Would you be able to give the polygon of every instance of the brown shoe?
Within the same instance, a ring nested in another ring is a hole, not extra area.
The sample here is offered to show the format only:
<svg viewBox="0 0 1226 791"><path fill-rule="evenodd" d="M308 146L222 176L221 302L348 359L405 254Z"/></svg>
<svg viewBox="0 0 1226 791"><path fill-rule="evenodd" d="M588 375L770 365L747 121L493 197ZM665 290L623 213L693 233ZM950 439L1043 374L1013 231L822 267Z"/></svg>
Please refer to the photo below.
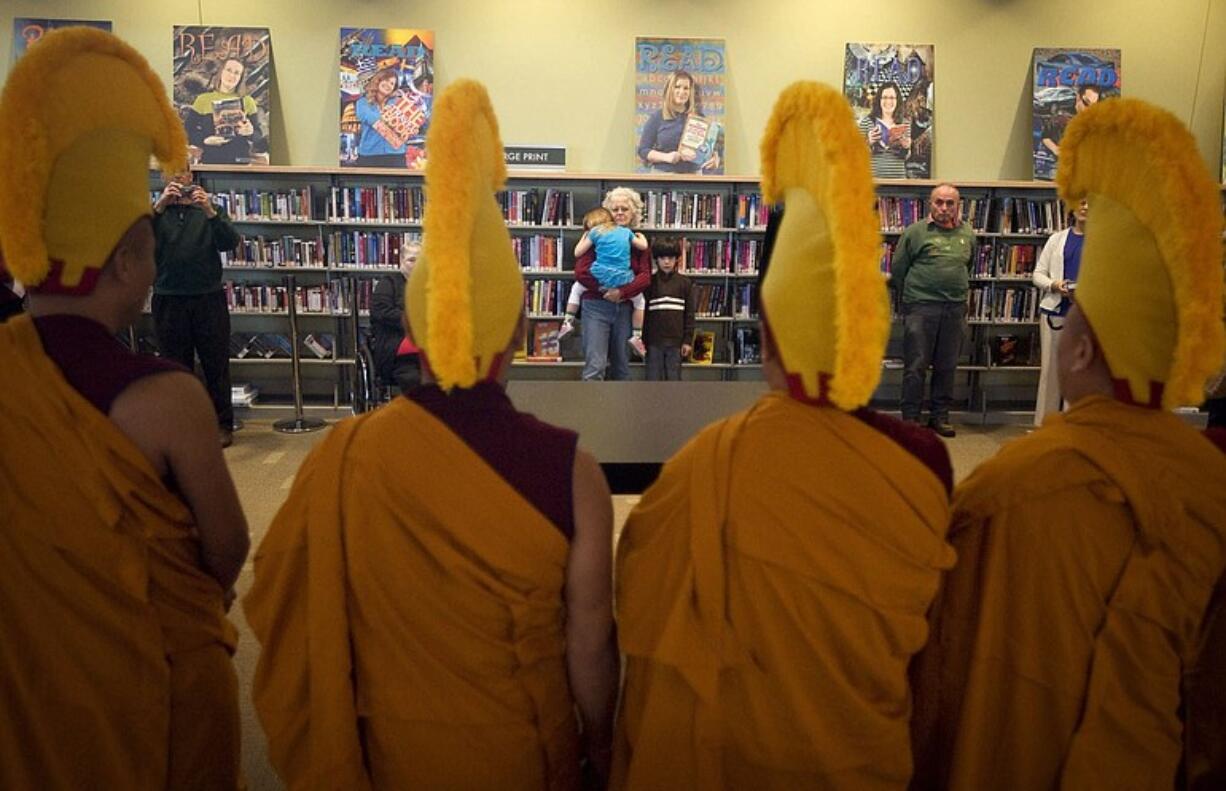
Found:
<svg viewBox="0 0 1226 791"><path fill-rule="evenodd" d="M223 449L231 446L233 442L233 434L232 430L224 428L219 428L219 434L220 444Z"/></svg>

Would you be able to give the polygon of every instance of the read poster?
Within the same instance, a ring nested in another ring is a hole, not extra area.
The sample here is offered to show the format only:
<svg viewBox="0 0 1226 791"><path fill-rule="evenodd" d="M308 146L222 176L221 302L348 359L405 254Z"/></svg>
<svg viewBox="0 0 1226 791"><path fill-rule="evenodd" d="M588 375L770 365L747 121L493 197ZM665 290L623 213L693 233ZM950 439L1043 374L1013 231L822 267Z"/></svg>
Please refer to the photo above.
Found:
<svg viewBox="0 0 1226 791"><path fill-rule="evenodd" d="M12 58L14 62L24 54L29 47L40 39L47 33L57 29L71 27L90 27L110 32L113 24L109 21L89 20L53 19L13 18L13 49Z"/></svg>
<svg viewBox="0 0 1226 791"><path fill-rule="evenodd" d="M341 166L423 169L425 165L425 139L431 116L434 96L434 32L429 30L409 29L342 28L340 32L340 138L339 159Z"/></svg>
<svg viewBox="0 0 1226 791"><path fill-rule="evenodd" d="M692 175L722 175L725 171L724 145L727 71L724 40L691 38L640 38L635 43L636 82L635 129L637 172L670 173Z"/></svg>
<svg viewBox="0 0 1226 791"><path fill-rule="evenodd" d="M1033 91L1032 125L1033 177L1037 180L1054 181L1058 165L1060 143L1067 125L1078 113L1102 99L1119 96L1121 88L1121 51L1117 49L1077 49L1035 48L1032 61Z"/></svg>
<svg viewBox="0 0 1226 791"><path fill-rule="evenodd" d="M270 34L268 28L252 28L197 26L175 26L174 31L173 56L173 101L187 132L190 159L194 163L240 165L269 165L268 140L270 124L270 98L273 70Z"/></svg>
<svg viewBox="0 0 1226 791"><path fill-rule="evenodd" d="M932 157L934 137L934 46L913 44L847 43L845 52L844 92L869 147L873 176L882 179L932 179Z"/></svg>

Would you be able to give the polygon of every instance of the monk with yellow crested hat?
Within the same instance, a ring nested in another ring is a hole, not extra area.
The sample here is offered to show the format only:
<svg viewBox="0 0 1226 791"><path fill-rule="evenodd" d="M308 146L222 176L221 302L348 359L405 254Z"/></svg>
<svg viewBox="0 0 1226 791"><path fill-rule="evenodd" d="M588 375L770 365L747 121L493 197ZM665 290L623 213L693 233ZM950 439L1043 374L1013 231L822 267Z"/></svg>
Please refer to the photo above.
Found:
<svg viewBox="0 0 1226 791"><path fill-rule="evenodd" d="M303 464L289 497L255 556L255 581L244 607L263 648L254 685L255 706L267 732L271 761L290 788L428 788L571 789L579 787L584 750L597 776L607 774L613 710L619 672L611 609L611 502L602 472L592 457L577 447L577 436L516 411L502 389L507 367L523 337L523 282L494 193L505 181L505 168L496 119L482 85L461 79L439 95L429 133L424 250L407 286L407 311L427 382L378 410L338 424ZM581 716L586 749L581 748L576 708Z"/></svg>
<svg viewBox="0 0 1226 791"><path fill-rule="evenodd" d="M784 212L773 216L762 292L763 366L771 390L747 410L706 428L671 460L630 516L620 540L617 591L620 644L627 657L626 683L614 747L614 788L904 788L910 776L908 660L925 643L925 612L954 556L944 541L951 483L948 454L934 433L864 409L879 379L890 324L886 285L877 268L879 241L869 160L845 98L827 86L801 81L779 96L762 142L763 193Z"/></svg>
<svg viewBox="0 0 1226 791"><path fill-rule="evenodd" d="M29 315L13 317L0 327L0 588L0 788L237 788L240 750L237 680L231 660L237 634L225 616L225 600L247 554L246 525L218 443L211 403L199 381L179 366L129 352L113 336L139 316L155 276L147 165L153 153L169 173L185 166L186 138L161 83L138 52L106 32L72 27L48 34L15 65L0 97L0 244L4 267L29 290Z"/></svg>
<svg viewBox="0 0 1226 791"><path fill-rule="evenodd" d="M1059 335L1060 384L1071 409L1048 418L1036 433L1012 443L963 482L955 497L950 539L959 557L932 612L932 636L917 665L915 726L918 788L1173 788L1181 771L1191 787L1222 787L1206 779L1215 749L1219 763L1226 730L1200 717L1215 709L1211 689L1221 690L1222 667L1205 664L1209 628L1225 616L1226 597L1219 589L1226 566L1226 455L1169 410L1201 401L1205 383L1223 358L1220 198L1191 135L1173 115L1138 100L1122 99L1097 104L1074 119L1063 140L1058 185L1067 203L1088 199L1090 220L1074 304Z"/></svg>

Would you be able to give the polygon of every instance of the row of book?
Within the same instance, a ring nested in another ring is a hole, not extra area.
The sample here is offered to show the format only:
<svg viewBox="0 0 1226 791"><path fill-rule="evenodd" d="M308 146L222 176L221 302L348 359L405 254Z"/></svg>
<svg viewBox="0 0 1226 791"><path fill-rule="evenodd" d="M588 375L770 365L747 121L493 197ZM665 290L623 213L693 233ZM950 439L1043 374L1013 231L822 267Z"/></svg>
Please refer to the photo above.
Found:
<svg viewBox="0 0 1226 791"><path fill-rule="evenodd" d="M692 240L682 238L683 255L679 271L703 273L728 273L733 265L733 246L725 239L696 239Z"/></svg>
<svg viewBox="0 0 1226 791"><path fill-rule="evenodd" d="M1040 300L1038 289L1031 287L1025 288L999 288L994 290L994 320L1002 322L1033 322L1039 319L1038 307Z"/></svg>
<svg viewBox="0 0 1226 791"><path fill-rule="evenodd" d="M765 229L768 222L770 207L760 193L741 193L736 196L736 206L735 227L739 230L754 230Z"/></svg>
<svg viewBox="0 0 1226 791"><path fill-rule="evenodd" d="M312 220L312 191L309 186L299 189L270 191L252 190L242 190L220 191L212 193L213 202L222 207L231 218L238 221L255 220L286 221L295 222Z"/></svg>
<svg viewBox="0 0 1226 791"><path fill-rule="evenodd" d="M528 269L540 269L560 271L562 266L564 253L560 237L535 234L527 237L513 237L511 241L513 251L521 268Z"/></svg>
<svg viewBox="0 0 1226 791"><path fill-rule="evenodd" d="M306 267L326 267L325 246L321 236L313 239L289 235L271 237L242 235L239 244L233 251L220 253L223 266Z"/></svg>
<svg viewBox="0 0 1226 791"><path fill-rule="evenodd" d="M759 295L757 283L739 283L733 293L734 300L733 309L733 317L741 319L757 319L760 315Z"/></svg>
<svg viewBox="0 0 1226 791"><path fill-rule="evenodd" d="M412 244L420 244L421 237L420 233L412 233L377 231L340 231L329 234L326 244L326 258L334 266L380 267L401 267L403 251Z"/></svg>
<svg viewBox="0 0 1226 791"><path fill-rule="evenodd" d="M961 207L962 219L970 223L975 232L991 233L1049 235L1067 227L1066 216L1060 201L1055 198L1028 198L1018 197L986 198L963 198ZM881 230L886 233L899 233L908 226L928 216L927 199L920 197L892 196L880 196L877 201Z"/></svg>
<svg viewBox="0 0 1226 791"><path fill-rule="evenodd" d="M980 244L975 246L969 272L970 277L979 279L998 278L1029 280L1034 271L1042 246L1035 244ZM892 270L892 261L896 246L896 240L883 240L881 247L880 268L883 274L890 274Z"/></svg>
<svg viewBox="0 0 1226 791"><path fill-rule="evenodd" d="M576 224L573 192L551 188L537 189L508 190L497 194L502 209L504 218L511 224L568 226Z"/></svg>
<svg viewBox="0 0 1226 791"><path fill-rule="evenodd" d="M994 254L992 245L978 244L973 249L969 275L973 278L989 278L994 276Z"/></svg>
<svg viewBox="0 0 1226 791"><path fill-rule="evenodd" d="M1038 289L1030 286L1007 286L971 285L968 296L968 319L978 321L1011 322L1033 322L1039 320L1038 305L1041 300Z"/></svg>
<svg viewBox="0 0 1226 791"><path fill-rule="evenodd" d="M374 285L370 280L355 281L342 280L320 284L295 286L293 297L296 311L300 313L332 315L348 313L355 301L359 311L369 311ZM241 313L280 313L289 310L290 295L286 286L224 281L223 288L229 311Z"/></svg>
<svg viewBox="0 0 1226 791"><path fill-rule="evenodd" d="M676 228L705 228L720 229L725 227L724 196L720 193L691 192L678 190L666 191L650 190L642 193L643 213L641 225L647 229Z"/></svg>
<svg viewBox="0 0 1226 791"><path fill-rule="evenodd" d="M280 313L288 310L291 296L287 287L283 285L265 285L227 281L222 284L230 312L253 313ZM348 305L336 284L324 284L295 287L293 296L296 310L301 313L332 313L348 311Z"/></svg>
<svg viewBox="0 0 1226 791"><path fill-rule="evenodd" d="M713 283L700 282L694 284L692 288L692 297L694 305L695 316L707 318L727 316L729 289L726 283L721 282Z"/></svg>
<svg viewBox="0 0 1226 791"><path fill-rule="evenodd" d="M293 345L290 336L279 333L234 333L230 335L229 348L230 359L287 359L292 357ZM300 356L318 359L336 359L336 344L335 335L328 333L309 333L301 338L299 348Z"/></svg>
<svg viewBox="0 0 1226 791"><path fill-rule="evenodd" d="M1024 279L1028 279L1033 275L1037 261L1042 249L1040 245L1032 244L999 245L995 250L994 261L994 274L998 277Z"/></svg>
<svg viewBox="0 0 1226 791"><path fill-rule="evenodd" d="M524 291L525 311L531 315L545 315L554 316L564 314L572 283L564 280L550 279L552 280L532 280L527 283Z"/></svg>
<svg viewBox="0 0 1226 791"><path fill-rule="evenodd" d="M1054 233L1068 226L1061 202L1054 197L1036 198L1014 197L993 198L967 197L962 200L961 215L978 232L1040 235ZM424 214L425 194L421 186L378 185L358 187L331 187L326 212L330 222L421 223ZM724 193L675 190L646 190L641 193L644 203L642 226L647 229L700 228L722 229L728 227ZM298 189L276 190L225 190L212 193L215 200L234 220L312 221L312 187ZM570 226L577 223L573 191L552 188L537 188L499 192L498 199L509 224ZM927 199L919 196L881 195L876 202L882 232L897 233L928 215ZM739 230L763 230L770 210L759 193L734 194L732 226ZM155 201L160 193L152 192L151 199Z"/></svg>
<svg viewBox="0 0 1226 791"><path fill-rule="evenodd" d="M910 225L928 216L928 202L926 197L883 195L877 198L877 208L882 232L891 233L900 232ZM985 232L989 230L992 219L993 201L989 198L968 197L962 199L960 208L962 220L969 222L976 232Z"/></svg>
<svg viewBox="0 0 1226 791"><path fill-rule="evenodd" d="M1002 233L1025 234L1050 234L1067 228L1066 215L1059 199L1035 199L1006 197L1001 199L1002 204L997 221L991 230Z"/></svg>
<svg viewBox="0 0 1226 791"><path fill-rule="evenodd" d="M747 326L740 326L733 329L733 363L739 365L755 365L761 363L761 349L760 332L757 327Z"/></svg>
<svg viewBox="0 0 1226 791"><path fill-rule="evenodd" d="M348 221L399 223L421 223L425 205L424 190L419 186L409 186L378 185L363 187L331 187L328 209L329 220L341 222Z"/></svg>

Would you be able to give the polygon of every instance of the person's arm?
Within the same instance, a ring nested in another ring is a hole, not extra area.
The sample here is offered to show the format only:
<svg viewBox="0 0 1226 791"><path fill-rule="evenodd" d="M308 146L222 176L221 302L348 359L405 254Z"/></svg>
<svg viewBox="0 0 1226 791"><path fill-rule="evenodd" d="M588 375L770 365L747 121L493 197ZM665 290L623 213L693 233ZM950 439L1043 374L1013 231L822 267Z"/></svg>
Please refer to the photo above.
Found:
<svg viewBox="0 0 1226 791"><path fill-rule="evenodd" d="M601 287L599 283L591 273L591 268L595 261L595 253L590 250L576 258L574 274L577 281L584 286L588 291L601 292Z"/></svg>
<svg viewBox="0 0 1226 791"><path fill-rule="evenodd" d="M582 719L585 741L585 753L603 784L608 779L611 755L612 731L620 673L620 662L612 610L612 507L609 489L600 466L589 453L580 449L575 454L573 473L574 533L568 559L565 585L567 664L570 686Z"/></svg>
<svg viewBox="0 0 1226 791"><path fill-rule="evenodd" d="M677 152L665 152L654 150L662 121L662 114L659 110L650 115L644 126L637 150L638 157L646 164L661 163L675 163L679 157Z"/></svg>
<svg viewBox="0 0 1226 791"><path fill-rule="evenodd" d="M1057 233L1048 238L1043 247L1032 275L1032 283L1046 294L1052 292L1057 281L1052 275L1053 267L1062 251L1062 243L1065 237L1061 233Z"/></svg>
<svg viewBox="0 0 1226 791"><path fill-rule="evenodd" d="M593 243L590 237L591 231L585 232L577 243L574 250L574 256L578 259L592 249Z"/></svg>
<svg viewBox="0 0 1226 791"><path fill-rule="evenodd" d="M901 295L903 291L907 274L912 263L912 254L910 240L911 235L910 226L899 237L891 262L891 274L890 285Z"/></svg>
<svg viewBox="0 0 1226 791"><path fill-rule="evenodd" d="M218 208L210 202L209 206L213 213L209 218L215 249L219 252L229 252L238 247L241 237L231 223L224 209Z"/></svg>
<svg viewBox="0 0 1226 791"><path fill-rule="evenodd" d="M648 248L640 250L631 250L631 267L634 274L634 279L618 289L621 300L628 300L641 293L651 284L651 267L652 259L651 252Z"/></svg>
<svg viewBox="0 0 1226 791"><path fill-rule="evenodd" d="M201 547L201 566L228 594L237 579L249 549L248 527L219 444L217 419L211 403L199 381L191 374L174 372L148 376L138 380L124 390L114 402L109 417L122 433L128 436L160 473L169 473L183 500L194 516Z"/></svg>
<svg viewBox="0 0 1226 791"><path fill-rule="evenodd" d="M649 245L648 241L642 233L636 231L632 233L631 242L632 249L643 250L648 249Z"/></svg>
<svg viewBox="0 0 1226 791"><path fill-rule="evenodd" d="M368 125L372 125L382 119L380 109L364 97L362 97L355 103L355 113L360 123Z"/></svg>
<svg viewBox="0 0 1226 791"><path fill-rule="evenodd" d="M371 325L377 325L380 329L399 334L404 333L404 311L403 306L396 298L396 290L391 278L400 276L395 274L391 274L378 280L371 297L370 308Z"/></svg>

